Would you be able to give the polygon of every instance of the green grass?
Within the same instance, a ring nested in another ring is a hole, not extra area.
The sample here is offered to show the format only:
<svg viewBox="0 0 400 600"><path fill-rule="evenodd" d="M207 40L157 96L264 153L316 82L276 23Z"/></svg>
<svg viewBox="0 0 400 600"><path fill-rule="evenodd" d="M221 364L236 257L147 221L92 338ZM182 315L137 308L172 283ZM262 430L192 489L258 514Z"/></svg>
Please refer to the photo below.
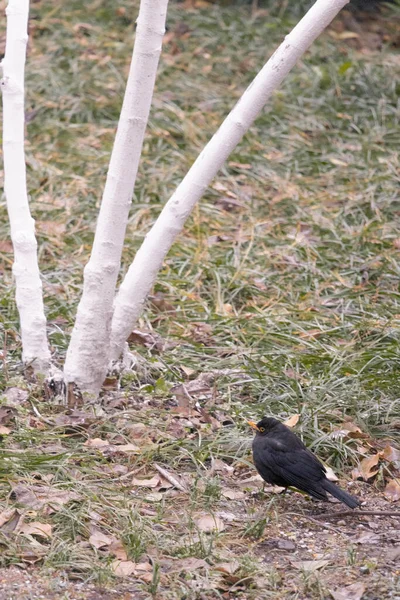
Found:
<svg viewBox="0 0 400 600"><path fill-rule="evenodd" d="M399 60L388 38L380 51L361 52L326 32L288 77L213 182L168 255L155 287L169 305L159 310L149 302L137 328L153 329L165 339L177 343L160 351L136 347L142 358L138 371L124 374L120 395L126 400L115 408L106 399L91 422L75 427L57 426L57 415L65 409L43 402L42 387L24 383L19 362L21 350L11 273L12 253L0 255L0 324L6 352L0 388L28 386L33 402L54 427L33 416L30 404L21 404L11 434L3 439L0 457L2 509L7 505L11 484L37 480L41 485L50 474L53 488L76 491L80 498L51 515L40 512L33 518L53 523L53 539L42 542L44 567L99 581L112 577L108 553L87 544L94 512L100 512L103 530L121 538L129 557L139 562L142 556L189 557L205 558L211 566L226 561L227 544L234 544L244 584L230 584L238 597L257 598L260 569L250 542L278 525L273 503L262 515L252 497L239 507L242 521L238 530L207 535L197 533L194 523L198 511L215 512L225 504L221 494L224 476L209 473L211 458L219 458L252 475L246 419L272 414L282 419L300 412L298 431L312 448L339 473L347 474L360 457L356 442L332 440L331 431L348 416L375 439L395 440L400 414L399 198L398 194L399 96ZM137 9L125 0L116 14L113 2L91 1L83 14L80 2L57 4L44 0L32 4L26 81L28 190L37 227L50 339L56 360L62 364L81 291L83 267L88 258L128 71ZM121 278L159 212L200 151L298 16L299 8L271 7L251 18L249 7L220 7L186 10L173 2L168 19L169 32L185 23L189 32L174 37L164 49L128 227ZM182 367L193 369L192 377L219 369L206 410L217 419L234 423L217 430L183 420L183 437L171 433L173 386L188 379ZM150 471L153 461L191 476L190 492L178 525L174 498L167 494L160 503L146 500L150 490L134 490L112 470L117 465ZM85 440L100 437L116 444L129 443L131 423L143 423L154 432L154 443L144 444L140 455L108 457L82 446ZM264 579L265 597L292 597L287 579L271 567ZM19 563L28 543L17 536L2 553L2 564ZM307 598L325 598L324 583L317 577L304 576L303 592ZM196 578L205 585L206 578L193 574L168 580L182 599ZM167 589L166 575L155 566L151 581L140 585L151 594ZM0 204L0 239L9 238L4 197ZM210 578L211 598L222 597L216 572ZM42 448L57 444L60 452L48 455Z"/></svg>

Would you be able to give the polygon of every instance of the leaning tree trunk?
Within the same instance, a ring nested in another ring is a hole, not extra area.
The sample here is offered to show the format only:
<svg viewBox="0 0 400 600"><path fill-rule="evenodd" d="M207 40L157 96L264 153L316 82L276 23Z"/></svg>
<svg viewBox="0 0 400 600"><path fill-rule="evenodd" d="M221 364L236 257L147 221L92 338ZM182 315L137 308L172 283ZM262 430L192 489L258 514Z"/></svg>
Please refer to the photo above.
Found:
<svg viewBox="0 0 400 600"><path fill-rule="evenodd" d="M174 241L182 229L187 218L213 178L259 114L272 93L280 84L299 59L349 0L318 0L287 37L256 77L213 137L201 153L177 189L166 205L138 251L119 290L115 303L111 336L111 361L117 361L123 351L125 342L142 310L144 302L154 282L166 255Z"/></svg>
<svg viewBox="0 0 400 600"><path fill-rule="evenodd" d="M24 364L32 367L36 373L47 373L50 365L50 352L47 339L42 289L37 257L37 243L35 235L35 223L30 213L27 191L24 146L24 75L27 43L28 39L27 28L29 9L29 0L10 0L6 9L7 25L5 57L2 62L3 78L1 84L3 99L3 140L4 186L14 252L13 274L15 278L16 290L16 301L19 313L22 343L22 356Z"/></svg>
<svg viewBox="0 0 400 600"><path fill-rule="evenodd" d="M141 0L134 47L130 71L100 210L91 257L85 268L83 293L78 309L76 321L67 354L64 373L66 383L76 385L81 392L97 395L106 374L109 356L112 309L129 211L148 118L165 27L168 0Z"/></svg>

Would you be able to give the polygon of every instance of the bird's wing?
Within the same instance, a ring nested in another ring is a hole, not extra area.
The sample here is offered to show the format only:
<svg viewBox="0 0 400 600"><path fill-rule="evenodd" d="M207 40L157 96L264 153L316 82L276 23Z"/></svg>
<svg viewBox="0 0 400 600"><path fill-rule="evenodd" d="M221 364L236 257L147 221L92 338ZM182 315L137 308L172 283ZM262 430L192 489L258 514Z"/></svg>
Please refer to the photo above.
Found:
<svg viewBox="0 0 400 600"><path fill-rule="evenodd" d="M305 486L311 488L325 477L325 468L315 455L305 448L288 449L286 445L277 440L272 439L268 439L261 454L261 459L267 467L272 468L277 475L293 486L303 490Z"/></svg>

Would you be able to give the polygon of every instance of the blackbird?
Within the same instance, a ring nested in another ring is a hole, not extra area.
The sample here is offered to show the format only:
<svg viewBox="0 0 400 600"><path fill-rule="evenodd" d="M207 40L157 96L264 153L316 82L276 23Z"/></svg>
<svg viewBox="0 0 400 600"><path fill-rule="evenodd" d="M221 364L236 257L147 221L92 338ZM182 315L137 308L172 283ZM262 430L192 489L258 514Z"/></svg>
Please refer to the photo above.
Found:
<svg viewBox="0 0 400 600"><path fill-rule="evenodd" d="M265 417L257 423L251 421L247 422L257 431L252 446L254 463L258 472L267 483L286 488L292 486L307 493L318 500L328 501L327 492L351 508L359 507L359 501L330 481L326 477L326 469L318 459L289 428L274 418Z"/></svg>

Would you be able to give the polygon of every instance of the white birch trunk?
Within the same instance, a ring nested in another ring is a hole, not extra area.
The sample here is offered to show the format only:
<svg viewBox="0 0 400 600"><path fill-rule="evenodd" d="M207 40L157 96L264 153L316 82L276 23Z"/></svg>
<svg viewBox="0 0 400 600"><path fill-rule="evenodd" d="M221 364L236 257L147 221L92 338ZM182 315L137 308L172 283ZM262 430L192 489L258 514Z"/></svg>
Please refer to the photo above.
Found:
<svg viewBox="0 0 400 600"><path fill-rule="evenodd" d="M31 216L28 201L26 182L26 172L24 148L24 75L27 43L28 39L27 28L29 9L29 0L10 0L6 9L7 21L6 47L5 56L2 62L3 78L1 82L3 101L3 139L4 187L9 217L14 254L13 272L16 285L16 299L20 320L23 362L27 365L31 365L34 371L47 374L50 362L50 354L46 332L46 321L43 304L42 287L37 258L37 243L35 235L35 222Z"/></svg>
<svg viewBox="0 0 400 600"><path fill-rule="evenodd" d="M128 217L148 118L165 27L168 0L141 0L131 66L99 215L91 257L85 268L83 293L78 309L76 321L67 354L64 372L66 383L75 383L81 392L97 395L106 374L109 355L110 333L113 301Z"/></svg>
<svg viewBox="0 0 400 600"><path fill-rule="evenodd" d="M143 304L154 282L165 257L174 241L183 228L185 221L215 175L264 107L265 103L303 54L349 0L318 0L287 37L256 77L213 137L203 150L171 198L166 204L157 220L145 239L134 259L116 297L111 334L111 361L117 361L124 349L125 342L142 310Z"/></svg>

